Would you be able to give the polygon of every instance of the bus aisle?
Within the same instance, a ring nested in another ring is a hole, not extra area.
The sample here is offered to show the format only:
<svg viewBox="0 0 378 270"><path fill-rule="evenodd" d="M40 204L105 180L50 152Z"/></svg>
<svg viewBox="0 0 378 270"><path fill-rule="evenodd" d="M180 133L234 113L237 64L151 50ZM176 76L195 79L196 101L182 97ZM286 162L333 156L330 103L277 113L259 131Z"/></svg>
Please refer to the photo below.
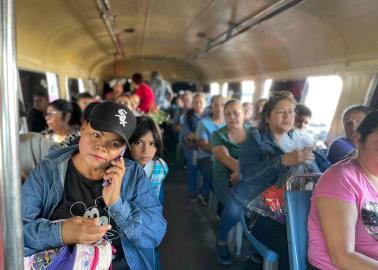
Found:
<svg viewBox="0 0 378 270"><path fill-rule="evenodd" d="M209 209L198 202L189 202L185 180L183 171L172 169L165 181L165 191L164 216L168 223L167 232L160 246L161 266L162 270L221 270L225 269L232 270L257 270L262 268L250 262L243 262L242 259L234 259L232 266L225 266L220 264L217 260L215 254L215 236L217 221L215 217L211 216Z"/></svg>

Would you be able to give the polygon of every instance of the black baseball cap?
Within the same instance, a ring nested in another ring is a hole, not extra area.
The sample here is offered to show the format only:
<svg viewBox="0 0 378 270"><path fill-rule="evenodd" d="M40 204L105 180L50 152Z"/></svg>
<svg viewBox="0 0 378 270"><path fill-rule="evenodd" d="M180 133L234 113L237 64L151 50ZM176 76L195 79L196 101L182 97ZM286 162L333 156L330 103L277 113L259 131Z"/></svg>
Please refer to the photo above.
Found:
<svg viewBox="0 0 378 270"><path fill-rule="evenodd" d="M134 132L136 127L136 119L132 111L124 105L113 102L104 102L96 105L91 112L88 120L92 128L99 131L115 133L122 137L127 144L129 139Z"/></svg>

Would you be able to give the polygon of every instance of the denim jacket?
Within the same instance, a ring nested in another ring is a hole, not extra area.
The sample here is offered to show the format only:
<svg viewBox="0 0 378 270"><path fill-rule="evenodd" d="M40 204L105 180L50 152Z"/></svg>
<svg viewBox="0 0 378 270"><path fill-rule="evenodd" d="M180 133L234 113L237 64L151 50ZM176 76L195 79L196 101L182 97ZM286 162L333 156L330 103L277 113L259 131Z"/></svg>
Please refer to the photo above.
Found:
<svg viewBox="0 0 378 270"><path fill-rule="evenodd" d="M133 161L125 159L126 171L122 182L120 199L108 208L109 213L117 225L121 238L122 247L127 261L131 270L153 269L153 249L158 246L166 231L166 222L162 216L162 207L151 189L149 181L142 168ZM49 219L63 195L64 185L68 162L78 148L77 144L70 147L58 150L48 155L30 174L22 188L22 203L24 235L24 248L25 256L29 256L38 251L56 247L64 246L61 233L62 222L52 223Z"/></svg>
<svg viewBox="0 0 378 270"><path fill-rule="evenodd" d="M269 132L262 132L256 128L251 128L248 133L246 139L241 146L239 162L241 179L237 186L235 186L231 192L233 198L245 209L245 206L258 196L265 190L278 181L279 177L289 172L290 167L283 165L281 161L282 157L285 153L283 151L275 142L271 133ZM316 165L322 171L326 170L330 164L324 155L320 152L314 151ZM289 131L288 136L292 137L293 133Z"/></svg>

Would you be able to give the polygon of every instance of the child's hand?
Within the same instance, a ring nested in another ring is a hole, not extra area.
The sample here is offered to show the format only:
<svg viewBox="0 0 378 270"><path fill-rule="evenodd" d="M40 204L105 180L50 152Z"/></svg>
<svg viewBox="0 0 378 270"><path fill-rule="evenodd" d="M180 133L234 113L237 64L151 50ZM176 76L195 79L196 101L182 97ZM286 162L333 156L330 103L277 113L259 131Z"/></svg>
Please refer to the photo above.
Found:
<svg viewBox="0 0 378 270"><path fill-rule="evenodd" d="M115 160L111 161L112 166L108 168L105 172L104 176L104 180L108 180L111 179L111 183L108 185L106 185L103 189L102 193L104 201L107 206L109 206L113 204L119 199L120 195L121 186L123 177L125 173L126 168L125 167L125 163L123 158L122 158Z"/></svg>
<svg viewBox="0 0 378 270"><path fill-rule="evenodd" d="M62 237L64 244L68 245L77 244L92 244L96 242L102 238L111 227L111 225L107 225L99 226L97 224L98 220L94 219L88 219L76 216L66 220L62 223L62 227L61 231Z"/></svg>

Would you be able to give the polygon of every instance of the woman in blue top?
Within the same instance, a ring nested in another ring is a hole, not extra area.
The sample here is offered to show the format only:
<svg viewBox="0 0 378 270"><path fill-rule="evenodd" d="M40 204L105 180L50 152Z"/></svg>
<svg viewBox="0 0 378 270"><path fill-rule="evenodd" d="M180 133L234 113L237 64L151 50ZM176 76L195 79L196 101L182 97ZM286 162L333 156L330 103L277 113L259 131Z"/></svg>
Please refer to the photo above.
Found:
<svg viewBox="0 0 378 270"><path fill-rule="evenodd" d="M95 106L88 120L84 121L81 130L81 136L79 144L56 151L48 155L29 175L22 188L22 202L24 241L24 252L27 257L39 251L66 245L85 244L92 244L103 238L105 234L116 250L111 269L129 269L134 270L145 269L152 270L154 266L153 254L154 248L158 246L165 233L166 223L162 215L162 208L158 200L151 190L149 182L143 170L136 162L119 157L135 129L136 121L131 111L125 106L111 102L105 102Z"/></svg>
<svg viewBox="0 0 378 270"><path fill-rule="evenodd" d="M198 169L197 165L198 149L196 142L195 132L198 124L204 115L206 104L206 99L204 93L196 93L193 97L192 109L189 110L181 119L180 141L184 144L184 153L186 161L187 168L187 172L186 177L189 193L189 197L190 201L197 201L197 177Z"/></svg>
<svg viewBox="0 0 378 270"><path fill-rule="evenodd" d="M212 159L211 144L210 140L213 132L217 131L224 126L224 119L223 115L224 105L224 98L220 95L216 95L211 98L211 116L203 118L199 123L197 127L196 134L197 143L198 147L198 167L203 177L203 182L201 190L199 197L203 204L207 204L210 189L213 175L212 172Z"/></svg>

